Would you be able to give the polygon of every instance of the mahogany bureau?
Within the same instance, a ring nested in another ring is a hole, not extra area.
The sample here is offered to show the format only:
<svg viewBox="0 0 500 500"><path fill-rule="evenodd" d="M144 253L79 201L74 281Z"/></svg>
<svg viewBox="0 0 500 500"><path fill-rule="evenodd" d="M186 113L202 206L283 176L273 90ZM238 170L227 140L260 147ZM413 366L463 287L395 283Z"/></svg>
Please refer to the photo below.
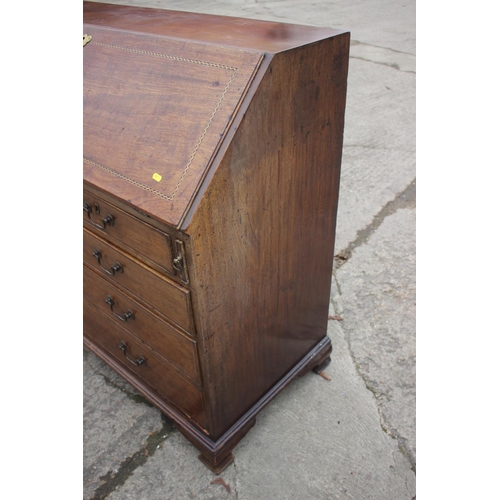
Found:
<svg viewBox="0 0 500 500"><path fill-rule="evenodd" d="M102 359L173 421L180 432L201 451L200 459L217 474L233 460L232 450L253 425L260 410L297 376L325 367L332 349L327 330L344 121L350 33L326 28L84 2L84 183L83 187L84 341L86 347Z"/></svg>

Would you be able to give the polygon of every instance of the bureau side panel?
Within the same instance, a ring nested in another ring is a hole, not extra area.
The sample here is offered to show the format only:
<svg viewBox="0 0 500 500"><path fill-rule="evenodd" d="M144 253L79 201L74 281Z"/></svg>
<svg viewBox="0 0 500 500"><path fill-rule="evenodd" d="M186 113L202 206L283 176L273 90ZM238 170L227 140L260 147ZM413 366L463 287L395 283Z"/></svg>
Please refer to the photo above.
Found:
<svg viewBox="0 0 500 500"><path fill-rule="evenodd" d="M194 298L201 353L205 358L205 389L209 395L213 438L217 439L247 411L326 335L332 268L343 133L348 59L349 34L343 34L294 50L275 55L250 104L234 138L196 210L187 231L191 238L191 255L195 269Z"/></svg>

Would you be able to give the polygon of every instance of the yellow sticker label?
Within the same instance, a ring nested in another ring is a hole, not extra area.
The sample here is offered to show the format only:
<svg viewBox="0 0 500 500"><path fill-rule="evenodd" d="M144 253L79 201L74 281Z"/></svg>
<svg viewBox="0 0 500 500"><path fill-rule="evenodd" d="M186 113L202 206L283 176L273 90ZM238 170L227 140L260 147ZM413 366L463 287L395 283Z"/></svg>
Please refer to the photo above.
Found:
<svg viewBox="0 0 500 500"><path fill-rule="evenodd" d="M156 173L154 173L152 177L155 181L160 182L162 178L162 176L160 174Z"/></svg>

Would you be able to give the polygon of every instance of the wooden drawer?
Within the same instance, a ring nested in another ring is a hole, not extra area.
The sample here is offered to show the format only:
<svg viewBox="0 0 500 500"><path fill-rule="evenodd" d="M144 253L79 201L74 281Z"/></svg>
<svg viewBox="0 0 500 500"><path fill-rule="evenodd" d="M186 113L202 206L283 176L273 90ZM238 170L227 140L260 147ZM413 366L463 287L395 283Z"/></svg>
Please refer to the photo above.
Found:
<svg viewBox="0 0 500 500"><path fill-rule="evenodd" d="M135 337L113 319L103 313L84 298L84 334L98 345L129 370L172 403L189 417L197 422L201 427L206 428L204 416L202 392L178 373L161 357L146 344Z"/></svg>
<svg viewBox="0 0 500 500"><path fill-rule="evenodd" d="M155 228L88 192L83 191L83 221L88 228L92 227L102 233L107 235L109 240L117 246L124 249L141 260L163 272L173 276L175 272L173 265L172 236ZM106 223L106 218L110 218L111 222Z"/></svg>
<svg viewBox="0 0 500 500"><path fill-rule="evenodd" d="M166 317L187 332L194 332L189 291L183 288L147 267L140 262L126 255L97 236L84 229L83 242L83 255L84 261L104 277L126 289L141 301L151 306L154 311Z"/></svg>
<svg viewBox="0 0 500 500"><path fill-rule="evenodd" d="M115 317L123 323L123 327L130 331L172 363L195 382L200 383L199 365L196 346L196 342L176 331L172 326L158 318L129 296L120 291L108 281L102 278L90 269L84 265L83 278L83 289L84 297L113 319Z"/></svg>

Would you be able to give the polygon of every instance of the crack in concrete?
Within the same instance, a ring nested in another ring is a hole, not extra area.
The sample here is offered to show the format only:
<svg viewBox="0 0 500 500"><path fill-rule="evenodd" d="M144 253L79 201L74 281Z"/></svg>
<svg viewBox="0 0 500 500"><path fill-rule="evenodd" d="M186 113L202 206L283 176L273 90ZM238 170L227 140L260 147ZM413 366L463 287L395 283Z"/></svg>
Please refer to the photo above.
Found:
<svg viewBox="0 0 500 500"><path fill-rule="evenodd" d="M341 297L342 293L341 288L335 272L335 270L334 269L333 277L335 281L338 291L338 293ZM335 312L337 315L342 316L343 312L343 309L342 311L338 311L337 308L337 304L336 306L335 301L333 304Z"/></svg>
<svg viewBox="0 0 500 500"><path fill-rule="evenodd" d="M122 461L118 469L112 470L100 477L101 484L96 490L91 500L104 500L120 486L122 486L126 481L135 471L139 467L145 464L148 459L153 456L162 443L166 441L175 430L173 422L161 413L163 424L161 429L149 435L144 446L131 456Z"/></svg>
<svg viewBox="0 0 500 500"><path fill-rule="evenodd" d="M387 203L373 218L372 222L363 229L358 231L354 240L349 243L347 247L334 256L334 272L350 259L354 250L361 245L367 242L369 238L380 226L387 216L394 214L398 210L404 208L415 208L416 204L416 179L414 179L407 187L392 200ZM339 286L339 293L341 293Z"/></svg>
<svg viewBox="0 0 500 500"><path fill-rule="evenodd" d="M401 437L394 432L388 432L389 435L398 441L398 448L401 453L405 456L411 465L411 469L416 476L416 458L413 454L408 447L406 439Z"/></svg>
<svg viewBox="0 0 500 500"><path fill-rule="evenodd" d="M106 385L112 388L124 393L127 398L139 404L144 404L150 407L155 407L148 400L139 394L133 393L129 391L124 387L114 382L106 375L99 370L94 367L89 360L88 364L93 373L98 376L102 377ZM88 360L87 351L84 350L84 357ZM88 354L92 354L89 351Z"/></svg>
<svg viewBox="0 0 500 500"><path fill-rule="evenodd" d="M375 400L375 403L379 417L379 423L381 430L391 438L397 441L398 445L398 449L403 456L408 460L411 469L416 475L416 460L412 453L408 448L406 439L400 436L393 430L388 428L385 424L381 408L377 402L384 396L378 393L370 384L361 371L359 364L357 363L351 347L350 339L342 326L339 326L346 342L351 359L356 372L363 382L367 390L372 393ZM341 295L340 287L339 287L335 276L339 294Z"/></svg>
<svg viewBox="0 0 500 500"><path fill-rule="evenodd" d="M371 223L363 229L358 231L355 239L347 247L334 257L335 261L334 263L333 278L335 282L339 296L342 297L342 291L338 280L336 274L337 269L350 259L354 250L358 247L367 242L370 236L375 232L385 219L388 216L403 208L415 208L416 204L416 178L407 187L392 200L387 203L374 217ZM359 365L356 361L351 345L349 336L341 325L340 327L346 341L351 359L358 375L362 379L367 390L371 392L374 396L379 417L380 427L386 434L397 441L399 450L409 462L412 471L416 474L416 458L408 447L406 439L402 437L396 432L385 424L381 408L377 402L383 395L379 394L370 384L368 380L363 374ZM340 314L334 301L333 303L335 312Z"/></svg>
<svg viewBox="0 0 500 500"><path fill-rule="evenodd" d="M235 473L235 481L233 489L235 496L237 500L239 499L238 486L238 471L236 465L236 460L233 461L233 466Z"/></svg>
<svg viewBox="0 0 500 500"><path fill-rule="evenodd" d="M105 383L109 386L118 390L119 390L125 394L127 398L139 404L144 404L152 408L156 407L145 398L139 394L132 393L125 388L114 382L105 375L101 373L96 373L103 377Z"/></svg>
<svg viewBox="0 0 500 500"><path fill-rule="evenodd" d="M390 67L399 71L414 74L416 74L416 71L406 70L401 69L398 64L394 63L386 63L364 58L358 56L354 56L350 55L349 57L352 59L356 59L361 60L366 62L370 62L376 64L383 65L389 67Z"/></svg>
<svg viewBox="0 0 500 500"><path fill-rule="evenodd" d="M395 49L387 47L375 45L376 44L368 44L370 43L363 42L356 40L351 40L351 45L364 45L373 47L394 52L412 56L414 57L416 56L414 53L402 51Z"/></svg>
<svg viewBox="0 0 500 500"><path fill-rule="evenodd" d="M392 148L380 146L372 145L350 144L345 144L344 143L343 148L361 148L374 150L393 151L409 153L414 153L415 151L414 149L412 150L403 149L399 148Z"/></svg>

